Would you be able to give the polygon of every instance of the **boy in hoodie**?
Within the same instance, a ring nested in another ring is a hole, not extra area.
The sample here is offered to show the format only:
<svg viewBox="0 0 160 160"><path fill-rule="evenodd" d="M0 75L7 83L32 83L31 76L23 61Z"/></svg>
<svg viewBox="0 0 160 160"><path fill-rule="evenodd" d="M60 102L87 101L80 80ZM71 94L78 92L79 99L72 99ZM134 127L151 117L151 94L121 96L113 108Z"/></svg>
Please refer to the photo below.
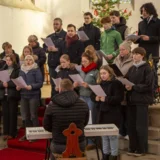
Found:
<svg viewBox="0 0 160 160"><path fill-rule="evenodd" d="M119 49L118 51L119 46L122 42L122 39L120 33L113 28L115 27L112 27L112 25L110 17L105 17L103 18L102 18L101 22L104 28L104 32L101 34L100 47L101 51L107 56L105 58L109 64L113 63L115 57L119 54Z"/></svg>
<svg viewBox="0 0 160 160"><path fill-rule="evenodd" d="M51 146L51 152L53 153L62 154L66 147L66 137L62 134L63 130L67 129L70 124L72 122L76 124L78 128L82 130L84 134L79 137L79 145L81 150L84 151L86 146L84 132L84 127L87 125L89 117L89 110L87 105L84 101L80 99L76 93L73 88L72 82L68 79L63 79L60 84L59 90L59 94L53 96L52 101L49 105L45 112L43 125L46 131L52 132L53 136ZM51 158L54 159L54 157Z"/></svg>

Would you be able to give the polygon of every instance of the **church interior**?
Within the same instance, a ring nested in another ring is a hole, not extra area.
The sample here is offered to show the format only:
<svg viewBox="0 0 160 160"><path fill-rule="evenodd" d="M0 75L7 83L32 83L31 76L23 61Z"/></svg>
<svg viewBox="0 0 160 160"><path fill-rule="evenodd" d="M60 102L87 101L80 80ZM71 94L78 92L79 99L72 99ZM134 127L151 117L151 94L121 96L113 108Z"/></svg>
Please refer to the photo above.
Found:
<svg viewBox="0 0 160 160"><path fill-rule="evenodd" d="M44 40L49 35L55 32L53 25L55 18L60 18L62 21L62 28L64 31L68 31L68 24L73 24L76 28L76 32L84 24L84 13L88 12L92 13L93 17L94 25L100 29L101 34L105 32L103 26L95 19L100 19L106 16L109 16L109 12L113 10L120 11L121 15L126 19L126 24L129 30L130 34L138 36L139 30L139 22L142 20L141 17L140 7L146 3L153 3L157 11L157 14L160 15L160 0L117 0L105 0L107 4L104 4L104 0L0 0L0 17L1 21L0 30L0 45L4 44L4 42L9 42L14 50L20 58L24 51L24 46L29 45L28 37L31 35L36 35L39 45L43 48L44 44ZM80 158L55 158L58 160L101 160L160 160L160 86L160 82L159 78L160 74L160 65L157 61L157 74L158 86L156 90L157 97L155 102L149 106L147 111L148 123L148 146L147 153L142 156L130 156L127 154L129 146L129 138L121 138L117 129L118 143L118 159L108 159L103 157L103 152L101 146L103 144L97 144L97 140L93 142L99 147L91 150L85 150L85 156ZM12 139L9 138L4 140L3 125L3 117L4 113L2 107L2 103L0 98L0 160L49 160L53 160L50 157L50 139L45 138L33 140L28 140L20 142L19 139L26 133L25 128L22 128L23 124L21 109L21 102L18 102L17 119L17 135ZM50 59L49 53L46 49L43 75L44 77L43 85L40 89L40 101L41 105L37 109L39 127L43 127L45 110L50 103L53 88L52 83L50 66L48 63ZM138 43L131 43L131 50L138 47ZM3 45L0 49L0 54L4 50ZM160 41L160 35L157 35L159 44ZM105 61L103 57L102 65L105 65ZM101 8L97 8L99 3ZM160 59L158 54L158 60ZM2 60L0 55L0 61ZM0 77L0 82L1 81L1 74ZM1 84L0 89L1 91Z"/></svg>

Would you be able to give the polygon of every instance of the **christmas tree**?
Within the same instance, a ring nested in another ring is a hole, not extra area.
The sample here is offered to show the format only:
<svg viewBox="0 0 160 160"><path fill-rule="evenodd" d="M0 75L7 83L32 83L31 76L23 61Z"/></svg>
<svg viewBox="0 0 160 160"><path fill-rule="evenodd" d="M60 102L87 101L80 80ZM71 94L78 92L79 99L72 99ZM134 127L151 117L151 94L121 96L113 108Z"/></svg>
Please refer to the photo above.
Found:
<svg viewBox="0 0 160 160"><path fill-rule="evenodd" d="M101 22L100 22L103 17L109 16L109 15L111 11L115 10L114 7L115 9L115 5L120 3L120 0L92 0L92 8L94 12L94 17L93 22L95 25L96 26L100 28L102 27ZM131 16L131 11L129 12L128 13L127 9L123 10L119 10L121 16L123 16L126 20L130 17L128 16Z"/></svg>

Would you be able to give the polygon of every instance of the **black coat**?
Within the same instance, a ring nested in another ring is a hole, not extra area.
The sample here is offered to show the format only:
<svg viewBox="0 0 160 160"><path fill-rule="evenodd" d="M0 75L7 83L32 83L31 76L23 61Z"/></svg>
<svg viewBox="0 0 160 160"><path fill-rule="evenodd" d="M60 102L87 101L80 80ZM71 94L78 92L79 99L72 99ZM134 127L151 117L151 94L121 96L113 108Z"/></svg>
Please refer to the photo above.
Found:
<svg viewBox="0 0 160 160"><path fill-rule="evenodd" d="M96 50L100 50L100 38L101 32L100 34L100 29L95 26L91 23L87 25L85 23L81 28L80 26L79 31L84 31L88 37L90 39L88 40L84 42L83 41L85 49L88 45L93 45Z"/></svg>
<svg viewBox="0 0 160 160"><path fill-rule="evenodd" d="M113 80L109 81L102 81L100 85L106 94L105 102L98 102L99 112L98 119L98 123L101 124L108 124L112 123L119 127L121 118L120 107L124 97L124 88L122 84L122 83L117 80Z"/></svg>
<svg viewBox="0 0 160 160"><path fill-rule="evenodd" d="M46 49L48 48L44 43L43 46L44 50L48 53L48 66L52 68L56 68L60 63L60 58L63 52L62 53L62 49L66 35L66 32L63 30L59 31L61 32L56 33L56 32L46 37L50 37L52 40L56 48L58 48L58 51L56 52L52 52L52 51L50 52Z"/></svg>
<svg viewBox="0 0 160 160"><path fill-rule="evenodd" d="M124 17L120 17L120 23L119 24L115 24L113 25L117 31L121 34L122 40L125 40L125 32L128 27L127 27L126 23L126 19Z"/></svg>
<svg viewBox="0 0 160 160"><path fill-rule="evenodd" d="M69 75L78 74L80 73L75 69L67 68L65 69L61 68L59 72L57 74L57 78L61 78L62 79L67 78L71 80L71 77L70 79Z"/></svg>
<svg viewBox="0 0 160 160"><path fill-rule="evenodd" d="M16 85L12 82L14 81L10 80L8 83L7 94L8 92L8 98L13 98L17 100L21 99L20 98L20 92L16 90ZM13 68L14 68L10 76L11 79L13 78L14 79L18 77L19 77L19 75L20 69L18 65L14 65ZM0 99L2 100L4 98L5 94L5 87L4 87L2 82L0 82ZM6 64L2 70L7 70L8 68L8 67Z"/></svg>
<svg viewBox="0 0 160 160"><path fill-rule="evenodd" d="M81 58L82 54L84 51L84 47L83 42L79 41L81 40L77 40L75 41L68 47L67 48L66 43L64 43L63 48L63 54L68 54L70 58L71 63L80 64L81 64Z"/></svg>
<svg viewBox="0 0 160 160"><path fill-rule="evenodd" d="M148 23L146 19L143 20L139 23L138 28L138 35L146 35L150 37L149 41L145 41L141 39L139 39L135 42L140 44L139 45L139 46L144 48L146 50L147 54L147 59L151 53L153 57L154 56L159 57L159 51L160 35L160 19L159 19L155 17L153 17L149 23Z"/></svg>
<svg viewBox="0 0 160 160"><path fill-rule="evenodd" d="M132 88L132 90L131 91L127 91L127 100L128 104L132 105L143 104L148 105L153 103L153 87L154 82L153 78L153 72L150 67L147 63L146 63L138 67L132 66L129 70L127 74L126 73L126 78L130 81L135 84Z"/></svg>
<svg viewBox="0 0 160 160"><path fill-rule="evenodd" d="M36 60L36 62L38 65L42 73L43 78L44 76L44 65L46 61L46 57L44 49L39 46L39 43L36 43L38 44L34 47L32 47L33 53L34 55L38 56L38 60Z"/></svg>
<svg viewBox="0 0 160 160"><path fill-rule="evenodd" d="M6 54L7 53L3 52L0 54L0 69L4 68L6 63L4 60L3 60ZM16 54L14 50L12 50L13 54L14 56L15 54L16 62L19 66L20 63L19 56L17 53Z"/></svg>
<svg viewBox="0 0 160 160"><path fill-rule="evenodd" d="M61 133L66 129L67 129L72 122L76 124L78 128L82 130L83 132L83 136L82 134L79 138L79 142L80 142L84 141L84 127L87 125L89 117L89 110L87 105L84 101L80 99L74 91L67 91L59 94L58 94L52 98L52 101L46 109L44 116L44 118L43 125L46 130L52 132L53 136L53 142L59 144L66 144L66 137Z"/></svg>

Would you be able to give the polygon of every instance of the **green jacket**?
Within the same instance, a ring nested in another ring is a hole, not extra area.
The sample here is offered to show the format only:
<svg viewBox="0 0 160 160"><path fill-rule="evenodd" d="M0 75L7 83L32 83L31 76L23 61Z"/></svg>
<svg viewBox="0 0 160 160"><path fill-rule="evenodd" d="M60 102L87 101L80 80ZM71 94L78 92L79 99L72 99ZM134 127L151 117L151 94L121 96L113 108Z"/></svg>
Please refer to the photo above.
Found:
<svg viewBox="0 0 160 160"><path fill-rule="evenodd" d="M105 30L101 35L100 45L100 49L107 55L112 54L113 56L114 57L110 60L108 60L108 63L112 63L114 59L119 53L119 49L118 49L120 44L123 42L121 37L120 33L113 28L112 28L108 30Z"/></svg>

